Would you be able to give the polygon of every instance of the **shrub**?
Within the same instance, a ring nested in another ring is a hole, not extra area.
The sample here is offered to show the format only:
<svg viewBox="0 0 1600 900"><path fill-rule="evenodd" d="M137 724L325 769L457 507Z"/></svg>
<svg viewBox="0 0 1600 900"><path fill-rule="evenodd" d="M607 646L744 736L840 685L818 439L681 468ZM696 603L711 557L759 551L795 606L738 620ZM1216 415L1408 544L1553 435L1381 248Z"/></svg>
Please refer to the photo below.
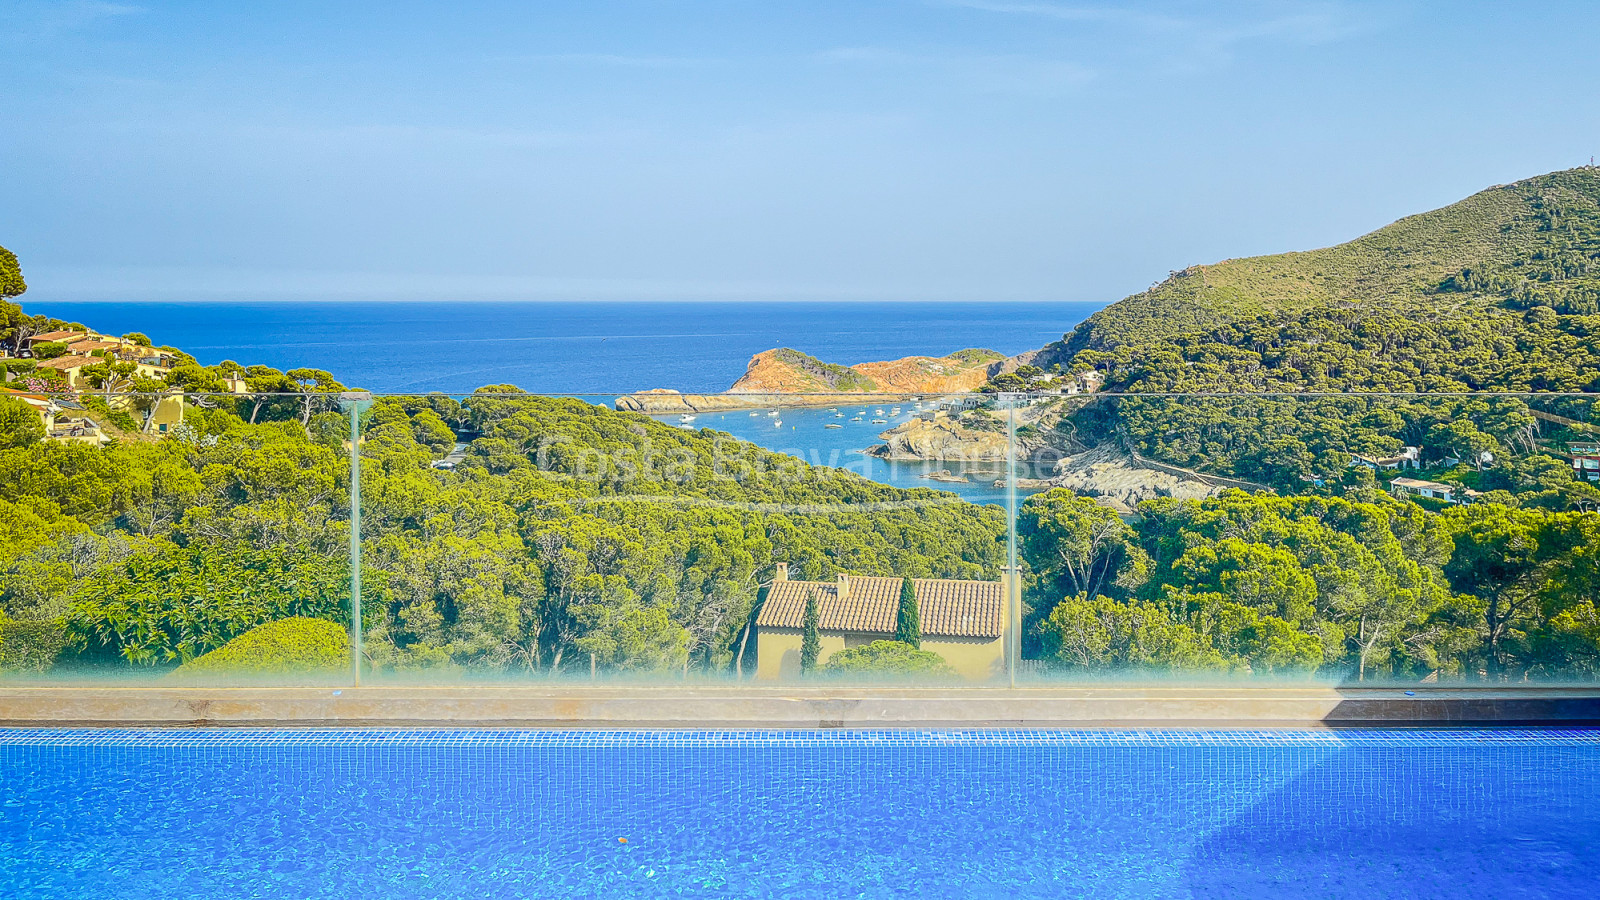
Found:
<svg viewBox="0 0 1600 900"><path fill-rule="evenodd" d="M918 649L899 641L878 640L864 646L843 650L831 656L823 667L824 672L835 674L912 675L927 677L954 677L957 673L939 654Z"/></svg>
<svg viewBox="0 0 1600 900"><path fill-rule="evenodd" d="M334 673L350 666L350 642L345 628L331 621L306 617L291 617L260 625L236 637L223 646L183 664L174 673L180 675L212 674Z"/></svg>
<svg viewBox="0 0 1600 900"><path fill-rule="evenodd" d="M0 449L5 449L30 446L39 442L46 436L42 418L34 408L22 400L11 397L0 396Z"/></svg>
<svg viewBox="0 0 1600 900"><path fill-rule="evenodd" d="M68 642L67 633L58 621L35 621L10 619L0 612L0 672L43 672L51 667Z"/></svg>

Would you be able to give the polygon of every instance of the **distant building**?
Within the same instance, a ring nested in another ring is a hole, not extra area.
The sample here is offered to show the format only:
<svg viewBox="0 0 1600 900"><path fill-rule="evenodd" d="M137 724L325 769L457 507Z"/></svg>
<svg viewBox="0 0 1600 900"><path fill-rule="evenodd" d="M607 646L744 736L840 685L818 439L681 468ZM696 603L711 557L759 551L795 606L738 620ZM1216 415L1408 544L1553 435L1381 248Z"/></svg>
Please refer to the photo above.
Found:
<svg viewBox="0 0 1600 900"><path fill-rule="evenodd" d="M98 423L82 412L71 412L64 409L56 412L51 423L47 429L47 438L54 441L69 443L81 442L100 446L111 440Z"/></svg>
<svg viewBox="0 0 1600 900"><path fill-rule="evenodd" d="M98 351L111 351L114 355L125 351L130 345L126 342L119 340L102 340L91 338L87 338L67 344L68 353L86 356L92 355Z"/></svg>
<svg viewBox="0 0 1600 900"><path fill-rule="evenodd" d="M81 370L86 367L103 363L106 361L96 357L68 355L49 360L38 361L35 369L42 370L47 369L57 371L71 388L84 389L89 386Z"/></svg>
<svg viewBox="0 0 1600 900"><path fill-rule="evenodd" d="M833 582L790 581L786 565L781 563L756 622L757 678L768 680L798 678L807 597L814 592L818 600L821 647L819 666L836 652L894 638L902 578L839 574ZM1003 636L1006 608L1006 582L939 579L913 579L921 627L921 649L938 654L968 680L986 680L1003 674L1005 665Z"/></svg>
<svg viewBox="0 0 1600 900"><path fill-rule="evenodd" d="M1568 452L1572 462L1575 478L1593 481L1600 481L1600 444L1568 444Z"/></svg>
<svg viewBox="0 0 1600 900"><path fill-rule="evenodd" d="M1071 396L1098 391L1103 386L1105 378L1104 374L1096 370L1091 370L1068 377L1064 384L1060 389L1061 393Z"/></svg>
<svg viewBox="0 0 1600 900"><path fill-rule="evenodd" d="M111 440L98 423L89 417L87 411L79 404L46 395L5 390L0 395L17 399L31 407L40 418L47 439L60 442L80 442L101 445Z"/></svg>
<svg viewBox="0 0 1600 900"><path fill-rule="evenodd" d="M76 341L80 341L90 336L88 332L72 330L60 330L33 335L25 339L21 342L30 350L34 349L37 345L45 343L65 343L69 344Z"/></svg>
<svg viewBox="0 0 1600 900"><path fill-rule="evenodd" d="M1480 492L1454 485L1418 479L1399 477L1390 482L1390 492L1395 496L1404 498L1413 497L1424 497L1441 501L1450 504L1471 502Z"/></svg>
<svg viewBox="0 0 1600 900"><path fill-rule="evenodd" d="M1363 467L1378 470L1420 469L1421 447L1406 446L1399 455L1379 457L1372 457L1354 453L1349 467L1356 468Z"/></svg>

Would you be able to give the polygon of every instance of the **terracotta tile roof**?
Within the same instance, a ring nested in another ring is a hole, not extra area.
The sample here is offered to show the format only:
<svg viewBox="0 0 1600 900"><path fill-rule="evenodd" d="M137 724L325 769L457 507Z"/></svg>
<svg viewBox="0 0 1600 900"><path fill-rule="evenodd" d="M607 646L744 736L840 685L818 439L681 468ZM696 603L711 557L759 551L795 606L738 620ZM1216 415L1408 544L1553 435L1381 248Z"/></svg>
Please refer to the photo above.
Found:
<svg viewBox="0 0 1600 900"><path fill-rule="evenodd" d="M815 591L818 599L820 630L893 635L902 579L895 577L849 576L845 599L840 599L837 582L775 581L757 619L757 627L803 628L807 593ZM930 636L989 638L1000 638L1005 606L1005 589L1001 582L936 579L913 579L922 633Z"/></svg>
<svg viewBox="0 0 1600 900"><path fill-rule="evenodd" d="M78 331L64 330L66 331L55 331L34 335L27 339L31 342L47 342L60 341L67 338L81 338L86 336L86 332Z"/></svg>
<svg viewBox="0 0 1600 900"><path fill-rule="evenodd" d="M98 363L105 362L105 360L92 357L72 355L38 362L36 368L48 368L65 370Z"/></svg>
<svg viewBox="0 0 1600 900"><path fill-rule="evenodd" d="M113 341L84 340L68 344L68 349L74 353L87 354L95 350L116 350L124 346L121 342Z"/></svg>

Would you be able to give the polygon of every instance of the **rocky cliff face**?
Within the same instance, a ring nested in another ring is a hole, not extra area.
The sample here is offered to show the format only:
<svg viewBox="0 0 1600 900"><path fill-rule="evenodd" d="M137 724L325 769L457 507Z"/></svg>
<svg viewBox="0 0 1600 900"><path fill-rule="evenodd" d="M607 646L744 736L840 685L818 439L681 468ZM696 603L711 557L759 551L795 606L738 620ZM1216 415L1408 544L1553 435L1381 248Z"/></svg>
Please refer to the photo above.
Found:
<svg viewBox="0 0 1600 900"><path fill-rule="evenodd" d="M951 462L973 462L1006 460L1008 453L1008 440L1004 433L971 429L946 416L931 420L916 418L878 435L886 443L870 449L869 453L887 459Z"/></svg>
<svg viewBox="0 0 1600 900"><path fill-rule="evenodd" d="M1001 354L986 350L965 350L940 358L916 356L891 361L862 363L849 367L826 363L794 350L779 348L761 353L752 358L746 372L727 392L734 394L835 393L930 394L968 392L980 387L1006 360Z"/></svg>

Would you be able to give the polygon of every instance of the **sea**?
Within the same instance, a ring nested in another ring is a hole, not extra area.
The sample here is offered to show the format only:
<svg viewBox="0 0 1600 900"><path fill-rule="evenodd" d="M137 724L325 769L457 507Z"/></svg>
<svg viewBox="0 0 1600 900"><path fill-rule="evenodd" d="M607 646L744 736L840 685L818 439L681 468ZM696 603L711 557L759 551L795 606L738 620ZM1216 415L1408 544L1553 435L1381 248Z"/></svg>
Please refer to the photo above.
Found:
<svg viewBox="0 0 1600 900"><path fill-rule="evenodd" d="M365 302L29 302L24 308L110 333L143 332L158 345L174 345L210 365L226 360L283 369L306 367L328 370L343 384L380 393L468 393L484 385L513 385L534 394L581 395L600 403L643 388L672 388L686 393L723 391L742 375L753 354L784 346L842 365L919 355L942 356L964 348L985 348L1011 355L1055 341L1104 304L1080 302L990 303L916 302ZM842 420L823 410L788 410L779 417L750 417L747 412L700 415L692 426L712 428L825 465L843 465L889 485L938 487L977 502L993 502L1003 493L992 484L999 472L980 466L889 462L861 456L881 431L914 412L908 405L898 417L867 410L862 422L852 422L857 406ZM923 477L944 467L970 483L935 482Z"/></svg>

